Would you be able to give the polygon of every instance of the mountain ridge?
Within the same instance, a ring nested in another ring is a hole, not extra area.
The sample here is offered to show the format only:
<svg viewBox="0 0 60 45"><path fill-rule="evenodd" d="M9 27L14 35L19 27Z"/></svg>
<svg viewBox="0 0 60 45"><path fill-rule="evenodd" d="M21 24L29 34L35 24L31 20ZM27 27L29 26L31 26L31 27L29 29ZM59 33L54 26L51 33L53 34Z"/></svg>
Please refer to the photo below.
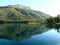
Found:
<svg viewBox="0 0 60 45"><path fill-rule="evenodd" d="M10 20L15 21L13 20L18 21L37 21L46 20L44 19L51 17L49 15L44 13L40 11L36 11L27 6L17 5L11 5L7 6L1 6L0 9L0 20L8 21L12 21Z"/></svg>

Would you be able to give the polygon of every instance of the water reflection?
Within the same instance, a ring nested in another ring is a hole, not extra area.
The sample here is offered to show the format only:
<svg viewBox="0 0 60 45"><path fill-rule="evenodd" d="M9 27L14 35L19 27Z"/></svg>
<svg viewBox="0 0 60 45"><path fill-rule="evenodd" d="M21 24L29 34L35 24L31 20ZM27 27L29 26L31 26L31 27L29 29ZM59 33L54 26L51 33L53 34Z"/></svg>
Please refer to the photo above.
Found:
<svg viewBox="0 0 60 45"><path fill-rule="evenodd" d="M24 39L29 38L34 35L43 33L44 32L48 30L48 28L47 28L43 25L33 25L21 24L1 24L0 27L0 39L4 39L15 40L20 40Z"/></svg>
<svg viewBox="0 0 60 45"><path fill-rule="evenodd" d="M60 32L60 25L56 24L48 25L47 23L46 27L52 29L52 28L56 30L58 31L56 32Z"/></svg>
<svg viewBox="0 0 60 45"><path fill-rule="evenodd" d="M1 24L0 27L0 45L60 45L60 34L58 33L56 33L60 31L59 30L60 26L58 25L41 25L43 24L38 25L34 25L20 24ZM53 28L53 29L52 30L52 28ZM50 31L50 29L51 29L51 30ZM55 29L56 29L56 30L55 31ZM56 31L57 29L57 32Z"/></svg>

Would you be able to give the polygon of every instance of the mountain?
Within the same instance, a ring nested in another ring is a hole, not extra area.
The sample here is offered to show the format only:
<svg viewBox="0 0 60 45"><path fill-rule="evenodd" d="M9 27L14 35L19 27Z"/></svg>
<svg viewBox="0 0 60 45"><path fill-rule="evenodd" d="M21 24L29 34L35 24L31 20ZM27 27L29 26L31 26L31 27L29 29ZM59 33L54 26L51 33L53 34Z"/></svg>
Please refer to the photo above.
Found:
<svg viewBox="0 0 60 45"><path fill-rule="evenodd" d="M17 5L11 5L7 6L1 6L0 9L0 20L9 21L15 21L13 20L18 21L39 21L44 20L50 17L49 15L39 11L36 11L27 6Z"/></svg>

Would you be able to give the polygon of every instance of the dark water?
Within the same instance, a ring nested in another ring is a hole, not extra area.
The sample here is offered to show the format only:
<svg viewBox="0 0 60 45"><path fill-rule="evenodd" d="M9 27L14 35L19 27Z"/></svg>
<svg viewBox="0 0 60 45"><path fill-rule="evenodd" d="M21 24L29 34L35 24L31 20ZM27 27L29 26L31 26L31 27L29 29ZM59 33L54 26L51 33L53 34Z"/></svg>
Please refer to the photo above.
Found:
<svg viewBox="0 0 60 45"><path fill-rule="evenodd" d="M38 25L34 25L20 24L0 24L0 45L60 45L60 28L59 30L60 26L58 25L49 25L51 26L47 25L40 25L42 24Z"/></svg>

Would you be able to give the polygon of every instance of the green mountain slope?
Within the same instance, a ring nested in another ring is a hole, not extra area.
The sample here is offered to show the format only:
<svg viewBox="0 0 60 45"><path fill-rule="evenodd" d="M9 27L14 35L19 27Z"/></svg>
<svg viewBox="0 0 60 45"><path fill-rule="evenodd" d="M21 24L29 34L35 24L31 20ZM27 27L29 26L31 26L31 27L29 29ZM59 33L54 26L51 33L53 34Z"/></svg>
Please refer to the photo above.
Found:
<svg viewBox="0 0 60 45"><path fill-rule="evenodd" d="M13 20L18 21L40 21L45 19L51 16L49 16L49 15L42 12L33 10L30 8L26 6L18 5L11 5L7 6L4 6L0 7L0 20L9 21L15 21Z"/></svg>

